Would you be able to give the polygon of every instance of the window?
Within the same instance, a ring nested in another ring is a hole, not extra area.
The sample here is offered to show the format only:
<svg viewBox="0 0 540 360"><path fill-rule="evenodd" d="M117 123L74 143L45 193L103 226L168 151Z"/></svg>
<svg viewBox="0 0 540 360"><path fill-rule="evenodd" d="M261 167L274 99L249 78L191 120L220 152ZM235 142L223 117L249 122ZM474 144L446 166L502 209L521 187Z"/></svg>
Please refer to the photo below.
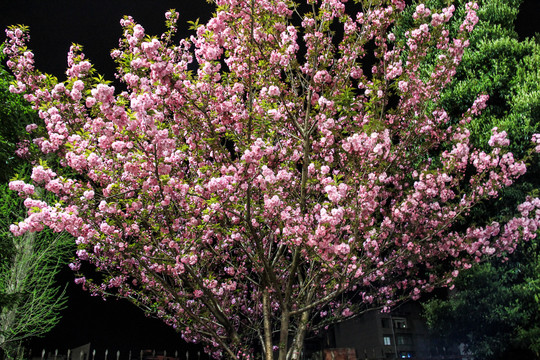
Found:
<svg viewBox="0 0 540 360"><path fill-rule="evenodd" d="M390 328L391 326L391 319L389 318L381 318L381 324L383 328Z"/></svg>
<svg viewBox="0 0 540 360"><path fill-rule="evenodd" d="M394 318L393 320L393 324L394 328L399 329L407 328L407 323L406 319L402 318Z"/></svg>
<svg viewBox="0 0 540 360"><path fill-rule="evenodd" d="M410 359L414 358L414 352L409 352L405 351L404 353L403 351L399 353L399 358L402 359Z"/></svg>
<svg viewBox="0 0 540 360"><path fill-rule="evenodd" d="M391 345L391 337L389 336L385 336L384 335L383 340L384 345Z"/></svg>
<svg viewBox="0 0 540 360"><path fill-rule="evenodd" d="M413 343L412 335L408 334L399 334L401 335L397 335L396 340L397 344L400 345L412 345Z"/></svg>

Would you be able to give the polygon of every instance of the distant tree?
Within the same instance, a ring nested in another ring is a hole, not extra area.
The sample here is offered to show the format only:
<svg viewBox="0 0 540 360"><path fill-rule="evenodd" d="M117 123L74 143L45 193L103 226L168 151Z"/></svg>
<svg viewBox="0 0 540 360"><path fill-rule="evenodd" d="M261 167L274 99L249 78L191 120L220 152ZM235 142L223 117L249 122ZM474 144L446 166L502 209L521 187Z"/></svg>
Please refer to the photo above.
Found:
<svg viewBox="0 0 540 360"><path fill-rule="evenodd" d="M7 251L1 254L0 265L0 293L4 300L0 305L0 352L9 358L13 358L23 341L32 337L42 336L52 329L59 319L59 313L66 303L67 298L65 293L56 282L56 278L62 266L66 265L73 250L73 241L67 234L55 235L48 231L41 233L31 233L16 237L8 230L11 224L24 218L25 208L20 198L8 188L8 184L0 184L0 242Z"/></svg>
<svg viewBox="0 0 540 360"><path fill-rule="evenodd" d="M454 290L448 299L433 299L424 304L425 316L432 331L442 339L446 339L449 344L464 343L473 354L475 359L482 360L526 359L540 359L540 316L538 300L540 296L539 278L540 260L538 245L536 240L530 244L525 244L504 263L490 262L478 265L457 277Z"/></svg>
<svg viewBox="0 0 540 360"><path fill-rule="evenodd" d="M531 39L519 41L514 26L521 0L482 0L478 12L479 22L470 39L471 45L465 52L454 81L443 93L441 100L444 107L455 117L465 110L467 104L478 91L492 94L485 111L471 122L475 146L485 147L491 128L495 126L508 132L515 141L510 146L514 154L524 154L528 135L539 131L540 119L540 45ZM540 348L538 323L540 310L538 301L540 277L537 239L531 243L521 245L505 264L494 262L476 265L468 272L460 274L455 284L456 290L449 299L434 299L425 304L426 315L433 330L447 339L461 341L469 346L477 359L538 358ZM537 193L540 182L540 167L537 160L529 164L528 173L513 188L502 191L500 197L483 203L472 210L469 222L480 222L483 217L492 217L502 221L512 216L514 210L512 204L523 199L529 194Z"/></svg>
<svg viewBox="0 0 540 360"><path fill-rule="evenodd" d="M0 292L10 301L0 306L0 348L8 358L15 358L18 350L23 341L33 337L39 337L49 332L60 320L60 312L65 306L67 299L65 290L57 284L57 276L62 267L67 265L73 245L73 239L68 234L55 234L51 232L29 233L17 237L10 233L9 226L12 222L24 215L24 207L18 196L8 189L8 185L3 183L0 187L0 222L2 239L10 239L13 248L0 264Z"/></svg>
<svg viewBox="0 0 540 360"><path fill-rule="evenodd" d="M540 85L538 81L540 70L538 66L538 46L534 39L519 41L514 25L522 0L479 0L478 16L480 20L469 38L470 45L464 52L462 61L458 67L452 81L442 92L440 103L449 114L457 122L479 94L488 94L490 98L484 111L473 119L470 125L472 141L475 145L487 149L492 127L496 127L507 132L512 141L509 148L515 155L523 155L531 135L538 130L540 119ZM401 35L413 25L410 16L403 16L396 27L396 32ZM455 16L459 19L464 18L466 1L460 0L454 2L457 7ZM428 0L423 2L430 8L439 8L447 4L448 0ZM456 34L459 30L459 21L451 23L450 34ZM432 60L429 64L433 65L437 52L433 52L429 55ZM429 75L429 67L425 67L423 73ZM411 14L413 9L407 9Z"/></svg>
<svg viewBox="0 0 540 360"><path fill-rule="evenodd" d="M74 250L74 240L66 234L56 236L49 231L38 233L29 233L22 236L14 236L9 230L10 225L23 219L27 213L27 209L20 198L12 191L8 189L7 181L15 176L22 176L30 170L29 157L23 158L17 155L23 147L30 151L31 144L23 143L27 139L26 126L39 120L37 114L20 95L9 93L9 87L14 78L0 64L0 358L15 358L24 341L32 337L41 336L50 331L59 319L59 313L66 303L66 294L56 282L56 277L62 266L66 265Z"/></svg>
<svg viewBox="0 0 540 360"><path fill-rule="evenodd" d="M6 58L3 52L4 45L0 45L0 50L0 184L6 184L16 173L16 169L27 161L16 155L18 149L18 145L24 138L25 130L25 126L38 120L37 114L23 98L21 94L14 94L9 91L9 87L14 78L4 67L1 62ZM0 237L0 266L13 255L14 248L10 237ZM14 299L13 295L8 295L0 291L0 307L8 303Z"/></svg>
<svg viewBox="0 0 540 360"><path fill-rule="evenodd" d="M168 29L161 37L151 37L130 17L124 18L121 48L112 52L127 90L119 93L99 76L76 44L68 54L68 79L63 83L34 69L33 53L26 48L27 30L16 26L7 31L9 63L18 80L14 92L24 92L46 122L35 141L45 154L59 154L61 167L43 163L33 169L32 180L60 198L53 203L39 199L32 184L14 181L9 185L24 197L30 216L11 228L15 235L50 228L77 236L79 261L92 261L107 277L95 279L77 279L95 293L124 297L162 318L191 341L204 341L214 356L238 359L264 354L265 359L299 359L306 334L375 306L389 307L402 298L415 298L437 286L450 284L458 273L485 257L512 252L518 241L534 238L540 222L540 199L528 198L518 206L517 215L500 224L487 217L479 224L461 226L473 207L496 196L525 172L525 164L505 149L509 142L504 131L492 130L485 152L471 146L469 123L485 107L487 96L476 97L456 120L440 106L440 93L452 79L477 19L474 4L469 4L453 38L446 29L455 9L451 6L431 11L421 3L412 10L413 26L401 39L392 32L395 21L404 15L405 0L361 1L352 14L344 10L352 5L332 0L304 4L275 0L240 1L219 0L217 13L204 25L193 24L197 33L189 41L171 42L178 13L166 13ZM540 137L534 135L526 156L539 149Z"/></svg>
<svg viewBox="0 0 540 360"><path fill-rule="evenodd" d="M22 95L11 93L9 90L13 77L5 68L2 63L5 58L2 45L0 48L0 183L7 183L14 175L19 167L28 161L17 155L20 146L24 147L23 143L27 138L25 129L27 125L34 123L39 120L36 111L32 109L28 102L24 100Z"/></svg>

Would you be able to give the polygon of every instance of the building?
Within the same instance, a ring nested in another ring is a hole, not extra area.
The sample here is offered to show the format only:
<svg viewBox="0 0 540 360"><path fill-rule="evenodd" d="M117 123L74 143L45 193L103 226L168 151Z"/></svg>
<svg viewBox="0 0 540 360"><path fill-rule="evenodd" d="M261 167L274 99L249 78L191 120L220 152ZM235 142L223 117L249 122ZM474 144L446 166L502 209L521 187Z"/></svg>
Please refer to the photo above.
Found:
<svg viewBox="0 0 540 360"><path fill-rule="evenodd" d="M421 316L421 305L415 302L406 302L388 314L375 310L370 311L360 316L334 325L324 336L321 342L321 348L318 354L310 357L325 360L356 360L414 359L421 360L442 359L453 360L462 359L457 345L451 349L440 346L441 342L429 334L426 322Z"/></svg>

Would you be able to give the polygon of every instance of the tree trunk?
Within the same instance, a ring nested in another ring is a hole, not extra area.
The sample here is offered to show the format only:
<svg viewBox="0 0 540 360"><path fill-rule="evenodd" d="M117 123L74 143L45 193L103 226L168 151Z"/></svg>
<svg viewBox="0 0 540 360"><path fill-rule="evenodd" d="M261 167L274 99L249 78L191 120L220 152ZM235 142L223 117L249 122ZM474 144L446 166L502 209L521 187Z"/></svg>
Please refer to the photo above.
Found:
<svg viewBox="0 0 540 360"><path fill-rule="evenodd" d="M307 329L307 325L309 321L309 311L306 311L301 314L300 322L297 329L293 342L287 356L287 360L298 360L300 356L301 352L303 348L305 336Z"/></svg>
<svg viewBox="0 0 540 360"><path fill-rule="evenodd" d="M288 337L289 333L290 313L288 308L288 304L284 304L284 307L282 311L281 320L280 334L279 347L279 355L278 360L286 360L288 348Z"/></svg>
<svg viewBox="0 0 540 360"><path fill-rule="evenodd" d="M263 347L265 360L273 360L273 353L272 334L272 330L270 318L271 313L270 298L269 293L267 287L263 291L263 302L264 324L264 342Z"/></svg>

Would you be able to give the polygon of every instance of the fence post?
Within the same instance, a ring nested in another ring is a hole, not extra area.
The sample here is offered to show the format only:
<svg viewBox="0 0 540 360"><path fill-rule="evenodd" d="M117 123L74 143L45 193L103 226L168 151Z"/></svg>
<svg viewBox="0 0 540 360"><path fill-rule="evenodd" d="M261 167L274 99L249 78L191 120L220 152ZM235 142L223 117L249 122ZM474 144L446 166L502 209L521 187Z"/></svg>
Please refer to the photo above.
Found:
<svg viewBox="0 0 540 360"><path fill-rule="evenodd" d="M68 349L67 354L67 360L70 360L71 358L71 349Z"/></svg>
<svg viewBox="0 0 540 360"><path fill-rule="evenodd" d="M105 352L105 360L107 360L108 356L108 349L106 349Z"/></svg>
<svg viewBox="0 0 540 360"><path fill-rule="evenodd" d="M46 351L45 350L44 348L42 351L41 360L44 360Z"/></svg>

